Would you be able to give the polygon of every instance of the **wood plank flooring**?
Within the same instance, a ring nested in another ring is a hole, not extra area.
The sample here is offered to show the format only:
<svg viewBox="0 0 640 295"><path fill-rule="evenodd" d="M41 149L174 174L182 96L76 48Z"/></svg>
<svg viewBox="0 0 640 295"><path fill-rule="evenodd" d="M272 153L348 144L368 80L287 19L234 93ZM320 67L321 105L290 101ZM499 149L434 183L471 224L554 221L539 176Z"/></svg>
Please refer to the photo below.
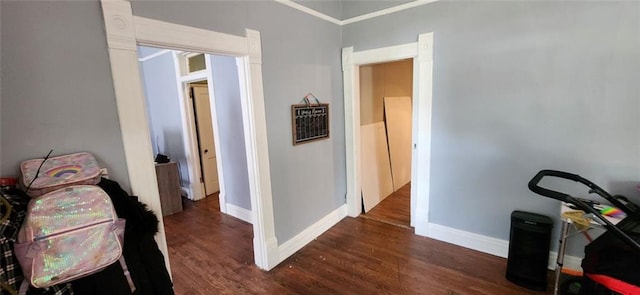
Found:
<svg viewBox="0 0 640 295"><path fill-rule="evenodd" d="M411 183L408 183L395 192L390 195L383 200L376 206L367 213L362 215L361 217L371 219L390 224L407 228L410 228L410 204L411 200L410 196L411 190Z"/></svg>
<svg viewBox="0 0 640 295"><path fill-rule="evenodd" d="M219 213L217 197L210 197L202 201L185 203L185 210L164 218L174 283L176 294L393 294L552 294L531 291L512 284L504 278L506 263L505 259L463 248L442 242L414 235L413 230L365 218L346 218L269 272L261 271L253 264L252 239L252 226L238 219Z"/></svg>

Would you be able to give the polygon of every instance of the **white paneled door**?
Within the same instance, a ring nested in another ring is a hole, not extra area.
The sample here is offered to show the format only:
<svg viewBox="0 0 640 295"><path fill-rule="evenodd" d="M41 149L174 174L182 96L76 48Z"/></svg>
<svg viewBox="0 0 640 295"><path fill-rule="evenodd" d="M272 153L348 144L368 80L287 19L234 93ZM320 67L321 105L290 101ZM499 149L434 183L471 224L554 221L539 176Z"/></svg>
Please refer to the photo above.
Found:
<svg viewBox="0 0 640 295"><path fill-rule="evenodd" d="M206 195L211 195L219 190L219 185L217 167L217 162L215 150L215 146L212 123L212 119L208 86L205 84L200 85L196 84L192 84L194 105L196 116L196 121L199 145L200 158L202 171L202 176L205 188Z"/></svg>

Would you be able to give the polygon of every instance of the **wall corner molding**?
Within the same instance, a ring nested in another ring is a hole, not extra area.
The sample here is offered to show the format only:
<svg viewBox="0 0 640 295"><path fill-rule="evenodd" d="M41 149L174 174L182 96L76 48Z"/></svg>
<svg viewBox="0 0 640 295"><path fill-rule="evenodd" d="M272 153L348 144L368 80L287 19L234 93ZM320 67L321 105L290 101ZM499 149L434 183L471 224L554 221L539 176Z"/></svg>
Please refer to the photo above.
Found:
<svg viewBox="0 0 640 295"><path fill-rule="evenodd" d="M225 213L229 215L244 221L248 223L253 224L253 215L252 211L229 203L227 203L226 206L226 211Z"/></svg>
<svg viewBox="0 0 640 295"><path fill-rule="evenodd" d="M347 209L346 204L331 212L321 219L278 247L279 257L279 262L281 262L292 255L326 231L335 225L347 216Z"/></svg>

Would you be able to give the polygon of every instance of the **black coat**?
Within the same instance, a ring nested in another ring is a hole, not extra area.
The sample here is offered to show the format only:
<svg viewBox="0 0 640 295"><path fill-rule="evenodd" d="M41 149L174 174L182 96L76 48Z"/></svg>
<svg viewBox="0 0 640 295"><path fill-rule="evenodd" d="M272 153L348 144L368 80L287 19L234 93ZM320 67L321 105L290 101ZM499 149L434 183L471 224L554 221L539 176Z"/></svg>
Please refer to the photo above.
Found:
<svg viewBox="0 0 640 295"><path fill-rule="evenodd" d="M174 295L173 286L168 272L165 265L163 254L159 249L154 237L158 230L158 220L155 214L147 208L145 204L138 201L137 197L131 196L121 188L117 182L103 178L98 185L110 196L118 217L126 219L126 223L123 253L128 268L136 288L134 295ZM119 262L116 262L100 272L87 277L72 281L73 290L76 295L107 295L132 294Z"/></svg>

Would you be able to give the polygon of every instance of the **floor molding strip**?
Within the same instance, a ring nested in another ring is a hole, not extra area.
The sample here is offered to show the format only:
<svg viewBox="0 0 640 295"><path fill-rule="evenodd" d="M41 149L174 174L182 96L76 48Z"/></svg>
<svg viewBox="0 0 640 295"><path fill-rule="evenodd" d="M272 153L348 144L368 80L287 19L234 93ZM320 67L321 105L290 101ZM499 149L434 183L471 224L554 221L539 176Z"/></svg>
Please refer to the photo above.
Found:
<svg viewBox="0 0 640 295"><path fill-rule="evenodd" d="M225 213L234 217L242 220L249 223L253 224L252 211L246 209L229 203L227 203L226 206L226 211Z"/></svg>
<svg viewBox="0 0 640 295"><path fill-rule="evenodd" d="M347 216L347 206L345 204L330 213L294 237L284 243L278 247L279 257L280 262L292 255L313 240L332 227L339 222L345 217Z"/></svg>
<svg viewBox="0 0 640 295"><path fill-rule="evenodd" d="M505 258L508 258L509 241L494 238L460 230L444 226L438 224L430 223L429 226L429 237L438 240L456 245L489 254ZM582 271L581 264L582 258L574 256L565 255L564 262L564 267L574 270ZM557 253L556 251L551 251L549 255L548 265L548 269L553 270L555 269Z"/></svg>

